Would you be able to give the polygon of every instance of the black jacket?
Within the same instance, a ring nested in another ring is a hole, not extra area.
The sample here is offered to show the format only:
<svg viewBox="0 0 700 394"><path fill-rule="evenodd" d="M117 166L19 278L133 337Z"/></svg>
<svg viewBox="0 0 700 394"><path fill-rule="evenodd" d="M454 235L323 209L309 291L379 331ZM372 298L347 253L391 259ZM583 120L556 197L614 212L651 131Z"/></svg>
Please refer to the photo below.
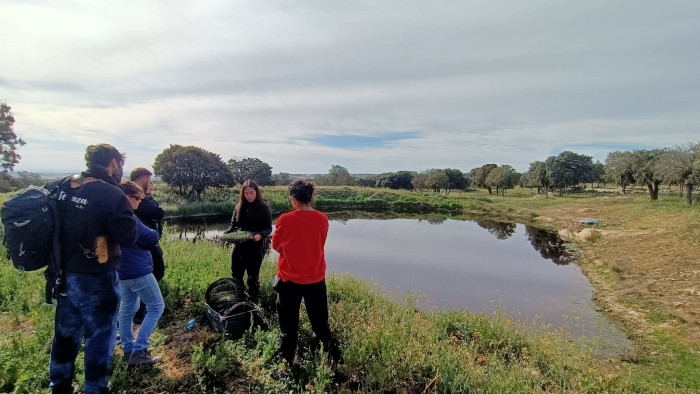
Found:
<svg viewBox="0 0 700 394"><path fill-rule="evenodd" d="M58 194L57 203L60 220L59 236L61 251L62 267L65 272L78 273L96 273L114 270L119 266L121 252L120 245L127 246L133 245L137 237L137 227L129 201L117 183L103 170L93 169L89 172L85 172L62 185Z"/></svg>
<svg viewBox="0 0 700 394"><path fill-rule="evenodd" d="M261 234L263 239L270 236L272 232L272 224L271 211L268 203L264 201L261 203L252 203L242 204L241 210L238 220L236 218L236 213L234 209L229 228L223 233L229 233L237 229Z"/></svg>
<svg viewBox="0 0 700 394"><path fill-rule="evenodd" d="M162 236L162 220L164 217L164 211L152 196L148 196L142 199L138 207L134 212L141 222L149 228L158 232L159 236Z"/></svg>

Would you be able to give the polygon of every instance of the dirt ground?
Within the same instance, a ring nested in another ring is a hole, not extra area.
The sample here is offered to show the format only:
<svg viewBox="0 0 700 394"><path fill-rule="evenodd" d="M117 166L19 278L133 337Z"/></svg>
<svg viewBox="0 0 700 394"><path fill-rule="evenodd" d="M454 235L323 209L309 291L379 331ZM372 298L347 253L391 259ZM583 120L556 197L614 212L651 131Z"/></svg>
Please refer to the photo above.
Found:
<svg viewBox="0 0 700 394"><path fill-rule="evenodd" d="M576 243L581 254L580 266L595 286L595 300L599 307L624 326L625 331L633 337L642 337L660 328L689 343L700 347L700 223L697 206L693 206L692 210L659 208L649 204L656 204L640 196L619 196L613 197L592 198L536 210L539 215L535 222L560 230L560 234ZM600 225L583 225L577 221L582 218L594 218L600 220Z"/></svg>

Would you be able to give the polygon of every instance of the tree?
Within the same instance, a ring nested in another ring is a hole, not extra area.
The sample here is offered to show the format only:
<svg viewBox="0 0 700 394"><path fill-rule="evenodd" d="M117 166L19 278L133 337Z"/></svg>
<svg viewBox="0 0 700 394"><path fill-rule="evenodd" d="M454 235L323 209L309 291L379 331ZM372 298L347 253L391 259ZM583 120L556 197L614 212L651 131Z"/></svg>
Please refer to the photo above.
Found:
<svg viewBox="0 0 700 394"><path fill-rule="evenodd" d="M30 185L41 186L45 185L49 181L40 175L36 173L24 171L17 172L18 179L23 185L25 187Z"/></svg>
<svg viewBox="0 0 700 394"><path fill-rule="evenodd" d="M514 168L508 165L504 165L499 167L498 167L491 170L485 181L486 184L492 187L496 187L497 196L500 192L504 197L506 189L515 187L521 175L517 173Z"/></svg>
<svg viewBox="0 0 700 394"><path fill-rule="evenodd" d="M656 164L664 151L656 149L658 150L637 150L632 153L633 161L632 167L634 172L634 178L637 184L646 185L648 189L651 201L658 200L658 192L659 186L662 182L662 178L658 173L658 169Z"/></svg>
<svg viewBox="0 0 700 394"><path fill-rule="evenodd" d="M474 175L473 184L478 187L486 188L490 194L492 194L492 190L491 186L486 183L486 179L492 169L499 167L495 164L486 164L481 167L473 170Z"/></svg>
<svg viewBox="0 0 700 394"><path fill-rule="evenodd" d="M427 171L426 172L418 173L414 174L411 181L413 188L420 191L429 188L429 181Z"/></svg>
<svg viewBox="0 0 700 394"><path fill-rule="evenodd" d="M239 184L243 184L246 180L254 180L259 185L270 185L274 184L272 177L272 167L259 159L255 158L244 158L240 160L230 159L227 164L229 167L233 175L233 179Z"/></svg>
<svg viewBox="0 0 700 394"><path fill-rule="evenodd" d="M628 151L616 151L608 154L604 166L604 176L608 181L620 186L622 194L625 194L627 186L635 183L634 174L634 161L633 154Z"/></svg>
<svg viewBox="0 0 700 394"><path fill-rule="evenodd" d="M186 195L186 189L191 188L190 196L194 192L196 200L200 200L202 194L207 187L229 186L234 184L233 176L230 170L222 160L219 155L194 146L171 145L156 157L153 165L154 173L162 178L164 182L177 187L181 195Z"/></svg>
<svg viewBox="0 0 700 394"><path fill-rule="evenodd" d="M431 169L426 171L427 180L427 184L429 188L438 193L443 189L448 189L449 179L447 175L443 170L439 169Z"/></svg>
<svg viewBox="0 0 700 394"><path fill-rule="evenodd" d="M272 176L272 180L274 185L289 185L292 180L292 178L290 174L285 172L281 172Z"/></svg>
<svg viewBox="0 0 700 394"><path fill-rule="evenodd" d="M376 187L386 187L392 189L402 189L411 190L415 187L412 182L413 177L416 173L412 171L400 171L392 173L387 173L379 174L376 179Z"/></svg>
<svg viewBox="0 0 700 394"><path fill-rule="evenodd" d="M9 192L16 191L25 187L25 185L18 179L6 172L0 172L0 193L4 193Z"/></svg>
<svg viewBox="0 0 700 394"><path fill-rule="evenodd" d="M332 165L332 166L328 173L326 181L328 185L335 186L353 185L354 181L348 170L344 167L339 165Z"/></svg>
<svg viewBox="0 0 700 394"><path fill-rule="evenodd" d="M21 158L21 157L17 152L18 147L26 145L25 141L20 138L15 134L13 126L15 122L15 119L11 111L11 107L4 103L0 103L0 164L2 167L4 172L12 171Z"/></svg>
<svg viewBox="0 0 700 394"><path fill-rule="evenodd" d="M550 156L545 163L547 176L552 186L559 189L559 194L563 195L567 187L575 186L592 178L594 171L592 157L568 151L564 151L557 156Z"/></svg>
<svg viewBox="0 0 700 394"><path fill-rule="evenodd" d="M683 146L676 149L664 151L655 164L655 169L657 176L661 178L665 183L683 185L685 192L685 200L687 204L692 204L692 192L695 186L700 184L700 143L683 148Z"/></svg>
<svg viewBox="0 0 700 394"><path fill-rule="evenodd" d="M537 161L530 163L529 170L522 174L519 183L524 187L537 187L539 193L543 192L546 193L548 192L548 188L550 184L547 175L545 162L540 161Z"/></svg>
<svg viewBox="0 0 700 394"><path fill-rule="evenodd" d="M592 183L591 187L593 188L593 183L597 183L599 188L601 183L605 184L605 176L604 165L598 160L597 159L593 166L592 178L588 180L588 181Z"/></svg>
<svg viewBox="0 0 700 394"><path fill-rule="evenodd" d="M353 179L354 184L364 187L376 187L377 181L377 177L375 176L354 176Z"/></svg>
<svg viewBox="0 0 700 394"><path fill-rule="evenodd" d="M461 171L457 169L444 169L443 172L447 175L448 179L448 185L446 189L448 195L449 191L453 189L458 190L465 190L469 186L469 182L467 177Z"/></svg>

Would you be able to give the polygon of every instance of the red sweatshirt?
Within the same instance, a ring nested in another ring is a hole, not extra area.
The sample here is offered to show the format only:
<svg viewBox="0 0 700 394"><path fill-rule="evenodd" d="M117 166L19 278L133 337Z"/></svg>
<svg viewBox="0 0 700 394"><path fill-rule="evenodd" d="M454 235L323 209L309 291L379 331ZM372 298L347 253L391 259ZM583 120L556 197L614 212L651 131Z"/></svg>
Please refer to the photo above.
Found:
<svg viewBox="0 0 700 394"><path fill-rule="evenodd" d="M324 213L314 210L307 211L295 210L281 215L277 221L275 230L272 236L272 248L279 252L278 269L277 276L284 281L290 281L300 284L310 284L319 282L325 279L326 263L324 253L324 247L329 226L327 217Z"/></svg>

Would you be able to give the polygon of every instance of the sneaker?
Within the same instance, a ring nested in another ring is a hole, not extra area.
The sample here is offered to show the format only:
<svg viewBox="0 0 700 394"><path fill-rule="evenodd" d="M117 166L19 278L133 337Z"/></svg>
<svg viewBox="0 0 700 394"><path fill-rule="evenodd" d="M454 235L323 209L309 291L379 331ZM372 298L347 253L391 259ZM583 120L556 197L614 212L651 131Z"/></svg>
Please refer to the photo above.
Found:
<svg viewBox="0 0 700 394"><path fill-rule="evenodd" d="M142 351L132 352L128 360L128 365L152 365L157 363L161 361L161 357L153 357L147 349Z"/></svg>

